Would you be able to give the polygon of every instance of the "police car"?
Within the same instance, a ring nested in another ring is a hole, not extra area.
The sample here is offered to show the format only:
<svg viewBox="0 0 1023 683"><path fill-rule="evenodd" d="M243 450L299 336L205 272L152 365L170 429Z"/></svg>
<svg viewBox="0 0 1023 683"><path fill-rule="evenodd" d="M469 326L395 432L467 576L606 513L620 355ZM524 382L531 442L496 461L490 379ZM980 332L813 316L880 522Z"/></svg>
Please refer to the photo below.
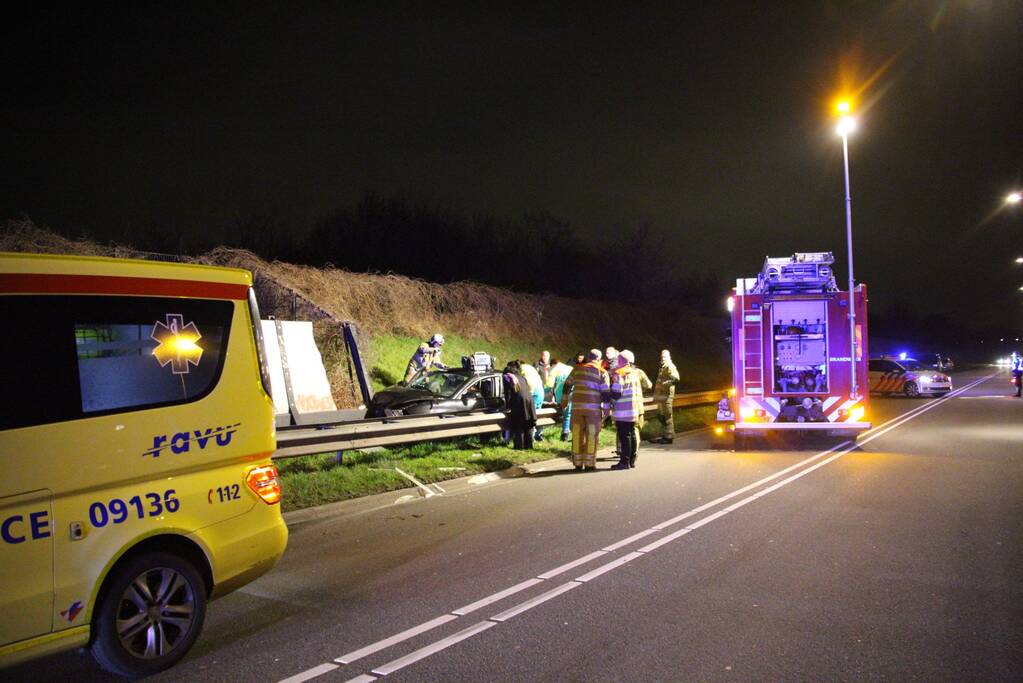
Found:
<svg viewBox="0 0 1023 683"><path fill-rule="evenodd" d="M183 657L199 636L209 600L232 591L268 571L283 553L288 533L280 511L281 490L270 457L275 447L274 414L250 272L243 270L101 258L0 254L0 298L5 326L0 343L5 378L0 423L0 588L0 668L52 652L86 646L106 670L131 677L165 670Z"/></svg>
<svg viewBox="0 0 1023 683"><path fill-rule="evenodd" d="M870 359L868 369L870 391L887 395L899 393L911 398L921 396L941 396L952 390L952 382L950 377L917 360L909 358L901 359L883 357Z"/></svg>

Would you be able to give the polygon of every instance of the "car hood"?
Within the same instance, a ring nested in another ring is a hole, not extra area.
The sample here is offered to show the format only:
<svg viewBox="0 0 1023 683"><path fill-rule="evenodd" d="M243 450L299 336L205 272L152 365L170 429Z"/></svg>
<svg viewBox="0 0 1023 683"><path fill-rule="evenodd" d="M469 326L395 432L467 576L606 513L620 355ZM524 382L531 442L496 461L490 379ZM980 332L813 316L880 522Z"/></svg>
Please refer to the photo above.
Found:
<svg viewBox="0 0 1023 683"><path fill-rule="evenodd" d="M437 395L425 390L398 386L394 386L386 389L375 394L371 403L378 405L387 405L409 401L424 400L428 399L431 400L439 398Z"/></svg>

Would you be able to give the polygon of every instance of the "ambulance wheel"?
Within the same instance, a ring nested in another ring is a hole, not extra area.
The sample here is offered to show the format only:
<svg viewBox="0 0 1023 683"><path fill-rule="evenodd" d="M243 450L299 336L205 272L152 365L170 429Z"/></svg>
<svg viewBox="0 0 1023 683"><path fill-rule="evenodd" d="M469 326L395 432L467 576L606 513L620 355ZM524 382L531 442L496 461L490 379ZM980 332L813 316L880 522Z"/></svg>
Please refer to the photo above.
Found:
<svg viewBox="0 0 1023 683"><path fill-rule="evenodd" d="M911 381L904 384L903 390L904 394L909 398L918 398L920 395L919 387L916 383Z"/></svg>
<svg viewBox="0 0 1023 683"><path fill-rule="evenodd" d="M130 677L151 675L169 668L185 656L197 638L203 626L207 599L205 583L199 573L190 562L173 554L154 552L140 555L116 568L110 577L93 616L93 642L90 650L102 668L113 673Z"/></svg>

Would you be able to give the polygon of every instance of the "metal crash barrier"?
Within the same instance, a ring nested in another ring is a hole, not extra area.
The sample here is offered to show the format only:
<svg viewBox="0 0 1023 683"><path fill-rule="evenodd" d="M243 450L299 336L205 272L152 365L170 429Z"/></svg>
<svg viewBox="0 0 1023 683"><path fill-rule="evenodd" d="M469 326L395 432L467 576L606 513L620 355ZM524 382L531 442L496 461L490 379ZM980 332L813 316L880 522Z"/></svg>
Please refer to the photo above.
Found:
<svg viewBox="0 0 1023 683"><path fill-rule="evenodd" d="M278 459L323 453L408 444L443 439L496 433L502 431L505 413L478 413L461 415L410 416L360 420L296 427L277 431L277 448L272 457ZM676 394L673 404L676 408L716 403L726 390L716 390ZM548 407L538 411L538 426L556 425L558 410ZM646 412L656 411L656 405L650 400L643 404Z"/></svg>

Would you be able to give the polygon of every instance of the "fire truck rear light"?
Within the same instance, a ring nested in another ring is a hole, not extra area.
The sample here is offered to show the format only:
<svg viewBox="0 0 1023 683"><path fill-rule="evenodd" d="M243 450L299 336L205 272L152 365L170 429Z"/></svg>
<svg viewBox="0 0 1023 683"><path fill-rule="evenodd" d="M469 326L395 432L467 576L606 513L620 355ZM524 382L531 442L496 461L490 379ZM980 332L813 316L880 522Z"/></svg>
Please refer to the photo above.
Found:
<svg viewBox="0 0 1023 683"><path fill-rule="evenodd" d="M754 413L753 409L747 406L740 407L740 416L745 419L753 417Z"/></svg>
<svg viewBox="0 0 1023 683"><path fill-rule="evenodd" d="M851 409L851 421L856 422L861 421L865 414L865 409L862 405Z"/></svg>
<svg viewBox="0 0 1023 683"><path fill-rule="evenodd" d="M756 417L758 417L762 418L766 416L766 411L763 409L757 409L755 412Z"/></svg>
<svg viewBox="0 0 1023 683"><path fill-rule="evenodd" d="M840 419L844 419L849 415L849 411L845 409L839 409L838 412L838 416Z"/></svg>
<svg viewBox="0 0 1023 683"><path fill-rule="evenodd" d="M246 483L251 490L267 504L275 504L280 502L281 498L281 490L278 478L278 472L273 465L256 467L249 471L246 477Z"/></svg>

